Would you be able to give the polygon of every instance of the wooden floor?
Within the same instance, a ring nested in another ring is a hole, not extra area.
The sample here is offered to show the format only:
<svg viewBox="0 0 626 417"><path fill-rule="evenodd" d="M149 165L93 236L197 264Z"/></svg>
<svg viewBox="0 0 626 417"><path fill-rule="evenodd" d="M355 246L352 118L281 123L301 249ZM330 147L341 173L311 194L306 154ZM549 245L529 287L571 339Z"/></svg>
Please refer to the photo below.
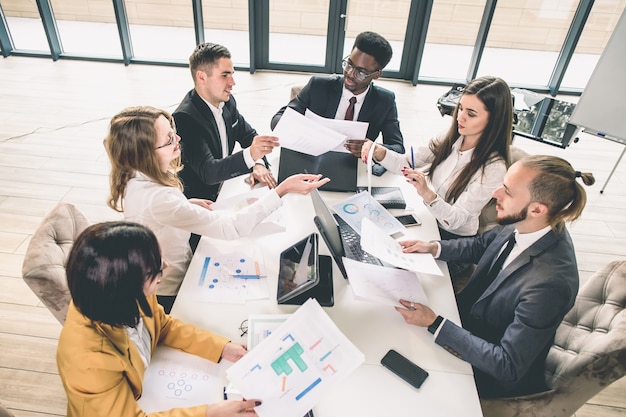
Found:
<svg viewBox="0 0 626 417"><path fill-rule="evenodd" d="M56 62L41 58L10 57L0 60L0 288L0 401L18 416L65 416L66 401L55 363L55 349L61 327L21 280L21 265L30 237L46 213L60 201L67 201L76 205L91 222L116 219L120 216L105 206L108 189L108 162L102 143L110 118L125 106L151 105L172 111L191 85L190 73L186 68L112 64L64 60ZM516 140L516 145L529 152L560 155L567 159L579 170L594 172L597 184L588 189L588 204L582 218L570 229L574 238L582 281L611 260L626 258L626 161L619 165L604 194L598 193L622 151L623 145L583 134L581 140L564 150L522 138ZM291 86L304 84L310 75L305 74L260 72L254 75L238 71L235 93L241 111L260 133L269 133L269 120L276 110L287 101ZM382 80L380 84L396 92L402 130L409 145L421 143L449 125L449 118L441 118L435 107L436 98L448 88L432 86L413 86L403 82ZM626 379L622 379L589 402L575 415L582 416L626 416Z"/></svg>

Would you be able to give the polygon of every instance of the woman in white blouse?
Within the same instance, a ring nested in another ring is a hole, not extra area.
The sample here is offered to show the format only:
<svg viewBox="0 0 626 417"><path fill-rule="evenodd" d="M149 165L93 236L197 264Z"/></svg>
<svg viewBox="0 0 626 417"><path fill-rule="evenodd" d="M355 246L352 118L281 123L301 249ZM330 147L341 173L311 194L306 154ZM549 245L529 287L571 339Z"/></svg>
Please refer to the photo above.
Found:
<svg viewBox="0 0 626 417"><path fill-rule="evenodd" d="M111 119L109 132L104 142L111 164L109 207L123 213L126 220L137 222L150 228L157 237L165 260L170 266L164 273L157 297L168 313L170 310L192 256L189 240L191 233L225 239L233 239L249 234L254 227L282 204L281 197L290 192L305 194L329 181L319 175L299 174L288 178L253 204L236 212L210 210L212 201L199 199L187 199L182 192L183 187L177 173L181 170L179 137L176 133L173 118L168 112L151 107L144 106L125 109Z"/></svg>
<svg viewBox="0 0 626 417"><path fill-rule="evenodd" d="M475 235L478 229L478 218L483 207L490 201L493 190L500 186L509 163L509 148L512 136L512 97L508 85L501 79L493 77L479 77L466 86L454 112L451 125L448 131L431 139L428 145L414 149L415 169L411 169L412 157L411 153L399 154L377 144L372 157L391 172L402 173L415 188L439 223L443 238ZM363 146L362 157L365 162L372 143L370 140ZM424 171L417 169L426 167Z"/></svg>
<svg viewBox="0 0 626 417"><path fill-rule="evenodd" d="M391 172L403 174L414 187L438 222L442 239L476 235L479 225L479 216L484 206L491 200L493 191L501 185L510 160L509 149L512 138L513 105L510 88L504 80L495 77L485 76L473 80L465 87L452 116L452 122L448 131L431 139L428 145L416 148L413 153L400 154L375 143L373 159ZM369 141L362 146L362 159L366 162L373 142ZM411 168L413 160L415 170Z"/></svg>

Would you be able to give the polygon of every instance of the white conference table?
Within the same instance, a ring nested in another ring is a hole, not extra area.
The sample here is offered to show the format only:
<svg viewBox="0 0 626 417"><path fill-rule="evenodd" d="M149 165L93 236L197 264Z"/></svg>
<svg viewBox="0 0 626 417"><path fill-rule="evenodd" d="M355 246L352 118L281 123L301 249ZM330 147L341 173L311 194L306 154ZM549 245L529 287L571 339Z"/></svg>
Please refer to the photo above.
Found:
<svg viewBox="0 0 626 417"><path fill-rule="evenodd" d="M365 362L313 408L314 414L320 417L352 415L402 415L410 413L437 416L447 415L482 416L471 366L450 354L434 343L433 337L426 329L406 324L401 315L390 306L356 299L349 285L333 261L334 307L322 307L338 327L365 356ZM228 242L202 237L171 312L173 316L239 342L247 341L241 334L240 325L251 314L291 314L299 307L288 305L278 305L275 298L279 265L279 255L284 249L317 230L313 222L314 212L310 196L288 194L283 199L280 216L286 231L264 235L253 231L251 236ZM270 299L248 301L244 304L208 303L197 301L194 297L207 249L212 244L228 244L255 245L262 250L270 293ZM439 234L435 220L422 203L414 189L402 177L387 172L381 177L373 177L371 186L400 186L409 209L413 208L423 225L407 228L406 237L424 240L439 239ZM444 275L417 274L432 309L447 319L460 323L457 307L447 267L444 262L437 261ZM431 374L420 389L415 389L380 365L380 360L388 350L393 348L426 370ZM222 188L219 198L226 198L250 190L241 176L227 181ZM346 193L321 192L328 205L347 197ZM359 185L368 185L364 164L359 164ZM320 238L320 254L329 255L325 242ZM399 215L404 210L390 210Z"/></svg>

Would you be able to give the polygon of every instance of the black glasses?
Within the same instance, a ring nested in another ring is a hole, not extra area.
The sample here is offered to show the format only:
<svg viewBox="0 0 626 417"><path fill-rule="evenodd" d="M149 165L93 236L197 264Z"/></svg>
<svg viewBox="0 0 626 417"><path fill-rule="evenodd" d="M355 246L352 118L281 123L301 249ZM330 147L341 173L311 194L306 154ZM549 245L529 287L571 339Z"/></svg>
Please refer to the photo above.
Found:
<svg viewBox="0 0 626 417"><path fill-rule="evenodd" d="M171 145L175 145L176 143L176 134L170 134L168 142L162 145L155 148L155 150L157 150Z"/></svg>
<svg viewBox="0 0 626 417"><path fill-rule="evenodd" d="M342 60L342 67L344 71L348 73L353 72L354 76L357 80L362 81L371 76L375 75L375 74L381 70L377 70L371 73L366 73L361 69L354 67L348 60L348 56Z"/></svg>

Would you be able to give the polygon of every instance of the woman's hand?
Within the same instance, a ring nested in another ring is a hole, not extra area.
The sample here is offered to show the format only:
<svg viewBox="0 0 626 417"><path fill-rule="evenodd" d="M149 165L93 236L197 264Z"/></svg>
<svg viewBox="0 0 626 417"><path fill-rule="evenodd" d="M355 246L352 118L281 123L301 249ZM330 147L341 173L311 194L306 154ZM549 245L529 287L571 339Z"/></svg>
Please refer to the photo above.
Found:
<svg viewBox="0 0 626 417"><path fill-rule="evenodd" d="M212 210L211 204L212 206L213 202L214 201L204 199L192 198L188 199L188 201L192 204L194 204L204 208L208 210Z"/></svg>
<svg viewBox="0 0 626 417"><path fill-rule="evenodd" d="M237 344L232 342L228 342L225 346L223 351L221 357L231 362L235 362L245 355L247 352L246 346L241 344Z"/></svg>
<svg viewBox="0 0 626 417"><path fill-rule="evenodd" d="M253 416L257 416L257 414L254 410L254 407L261 405L261 400L225 400L213 404L209 404L206 411L206 417L223 417L246 416L246 417Z"/></svg>
<svg viewBox="0 0 626 417"><path fill-rule="evenodd" d="M365 164L368 162L368 157L371 147L374 146L373 159L377 161L380 161L384 159L386 155L387 149L383 146L376 144L372 141L368 139L363 144L361 148L361 158Z"/></svg>
<svg viewBox="0 0 626 417"><path fill-rule="evenodd" d="M275 189L279 196L281 197L290 192L293 192L301 194L307 194L314 189L318 188L330 181L330 178L322 178L322 174L296 174L289 177L279 184Z"/></svg>
<svg viewBox="0 0 626 417"><path fill-rule="evenodd" d="M412 185L425 202L428 203L432 202L437 196L435 192L429 188L427 180L425 174L420 171L406 167L402 169L402 173L406 179L408 183Z"/></svg>

